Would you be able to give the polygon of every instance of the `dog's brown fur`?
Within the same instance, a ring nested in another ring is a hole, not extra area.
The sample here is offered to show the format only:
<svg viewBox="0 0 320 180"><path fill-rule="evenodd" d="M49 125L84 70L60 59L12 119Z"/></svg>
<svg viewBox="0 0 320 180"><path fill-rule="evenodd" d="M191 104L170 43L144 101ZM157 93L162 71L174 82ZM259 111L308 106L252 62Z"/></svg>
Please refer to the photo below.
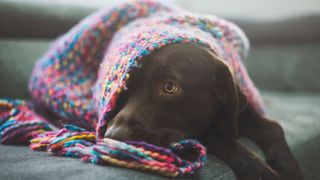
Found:
<svg viewBox="0 0 320 180"><path fill-rule="evenodd" d="M279 179L286 180L301 180L302 176L297 163L289 149L284 137L283 131L278 123L260 115L247 103L247 99L235 82L228 66L205 48L195 44L173 44L160 49L150 55L143 60L144 64L140 69L136 69L128 84L128 91L121 94L116 111L106 133L106 137L122 140L141 140L160 145L165 145L186 138L196 138L207 146L209 152L221 158L233 169L238 179L243 180L256 180L260 179L267 180ZM247 137L256 142L265 151L267 163L264 162L253 153L236 141L239 135ZM174 94L163 93L163 84L166 80L179 85L179 92Z"/></svg>

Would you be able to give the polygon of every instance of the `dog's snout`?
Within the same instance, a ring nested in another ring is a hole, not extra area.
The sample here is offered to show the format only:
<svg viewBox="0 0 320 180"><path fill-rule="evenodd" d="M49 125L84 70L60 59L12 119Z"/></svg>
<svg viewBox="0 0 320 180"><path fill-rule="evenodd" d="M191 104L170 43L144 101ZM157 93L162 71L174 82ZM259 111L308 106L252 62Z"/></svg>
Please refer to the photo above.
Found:
<svg viewBox="0 0 320 180"><path fill-rule="evenodd" d="M130 134L131 134L129 130L127 129L129 128L123 127L118 126L116 127L112 126L108 128L106 132L105 137L108 138L119 140L121 141L130 140Z"/></svg>
<svg viewBox="0 0 320 180"><path fill-rule="evenodd" d="M105 134L105 137L108 138L124 141L127 140L136 140L140 138L141 137L137 137L137 132L139 132L143 131L144 128L142 124L136 119L132 116L117 115L112 121Z"/></svg>

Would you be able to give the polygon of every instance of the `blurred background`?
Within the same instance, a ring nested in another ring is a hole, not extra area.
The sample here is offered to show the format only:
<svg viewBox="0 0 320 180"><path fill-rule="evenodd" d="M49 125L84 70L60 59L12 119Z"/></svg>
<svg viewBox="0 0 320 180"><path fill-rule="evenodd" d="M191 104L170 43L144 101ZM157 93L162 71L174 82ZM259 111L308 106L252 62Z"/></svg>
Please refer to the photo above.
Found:
<svg viewBox="0 0 320 180"><path fill-rule="evenodd" d="M174 4L194 12L217 15L232 21L239 25L249 37L251 44L251 52L245 62L250 75L260 90L267 105L271 116L280 121L286 132L286 137L293 152L300 164L306 179L320 179L319 153L320 147L320 24L320 0L314 0L225 0L162 0L162 2ZM0 97L7 96L19 98L28 98L27 83L34 62L46 51L48 44L58 36L64 33L86 16L99 8L123 1L117 0L56 0L52 1L40 0L0 0Z"/></svg>
<svg viewBox="0 0 320 180"><path fill-rule="evenodd" d="M252 50L247 62L248 69L252 77L256 83L261 88L290 91L299 91L320 92L319 66L320 67L318 52L320 51L320 0L271 0L267 1L255 0L226 0L222 1L214 0L162 0L162 2L171 3L197 13L214 14L235 22L245 31L251 42ZM23 40L28 38L35 41L50 40L65 32L84 17L99 8L121 2L124 0L57 0L53 1L37 0L0 0L0 38L6 39L9 44L18 42L10 40L15 39ZM1 53L3 57L5 53ZM35 56L40 55L35 53Z"/></svg>

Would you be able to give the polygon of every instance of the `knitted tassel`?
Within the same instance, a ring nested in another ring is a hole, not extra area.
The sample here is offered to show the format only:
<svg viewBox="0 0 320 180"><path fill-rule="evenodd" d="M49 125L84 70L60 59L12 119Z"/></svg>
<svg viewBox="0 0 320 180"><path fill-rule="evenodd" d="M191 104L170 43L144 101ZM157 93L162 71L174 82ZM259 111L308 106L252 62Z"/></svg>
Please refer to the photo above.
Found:
<svg viewBox="0 0 320 180"><path fill-rule="evenodd" d="M14 99L10 98L4 98L0 100L0 143L5 144L23 144L28 143L28 140L34 138L39 133L54 129L54 127L47 123L47 121L39 115L32 111L32 106L29 102Z"/></svg>
<svg viewBox="0 0 320 180"><path fill-rule="evenodd" d="M0 99L0 143L27 143L29 138L31 143L29 148L39 151L47 151L55 155L81 158L83 161L101 165L105 165L109 164L126 168L154 172L171 177L191 175L204 166L206 159L206 148L198 142L194 140L183 140L177 143L172 144L167 148L157 146L144 142L134 141L122 142L106 138L97 140L95 132L90 132L82 128L69 124L64 125L64 128L55 131L45 120L35 113L27 102L8 98L9 99ZM191 149L197 159L193 161L181 158L175 154L180 154L187 150L189 153Z"/></svg>

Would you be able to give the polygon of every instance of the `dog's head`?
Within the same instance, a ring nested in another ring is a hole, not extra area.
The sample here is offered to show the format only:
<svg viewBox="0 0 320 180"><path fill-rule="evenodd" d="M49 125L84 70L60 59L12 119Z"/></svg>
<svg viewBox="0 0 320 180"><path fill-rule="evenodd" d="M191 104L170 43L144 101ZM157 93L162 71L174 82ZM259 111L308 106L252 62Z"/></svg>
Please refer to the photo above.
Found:
<svg viewBox="0 0 320 180"><path fill-rule="evenodd" d="M143 66L135 71L130 79L128 86L128 90L121 94L119 98L116 112L112 120L109 124L105 136L111 138L122 140L141 140L160 145L168 145L169 143L178 141L184 138L199 138L208 131L221 130L233 137L238 136L237 121L237 116L244 108L246 104L246 99L235 82L230 68L221 60L207 49L197 44L173 44L164 47L156 51L143 59Z"/></svg>

